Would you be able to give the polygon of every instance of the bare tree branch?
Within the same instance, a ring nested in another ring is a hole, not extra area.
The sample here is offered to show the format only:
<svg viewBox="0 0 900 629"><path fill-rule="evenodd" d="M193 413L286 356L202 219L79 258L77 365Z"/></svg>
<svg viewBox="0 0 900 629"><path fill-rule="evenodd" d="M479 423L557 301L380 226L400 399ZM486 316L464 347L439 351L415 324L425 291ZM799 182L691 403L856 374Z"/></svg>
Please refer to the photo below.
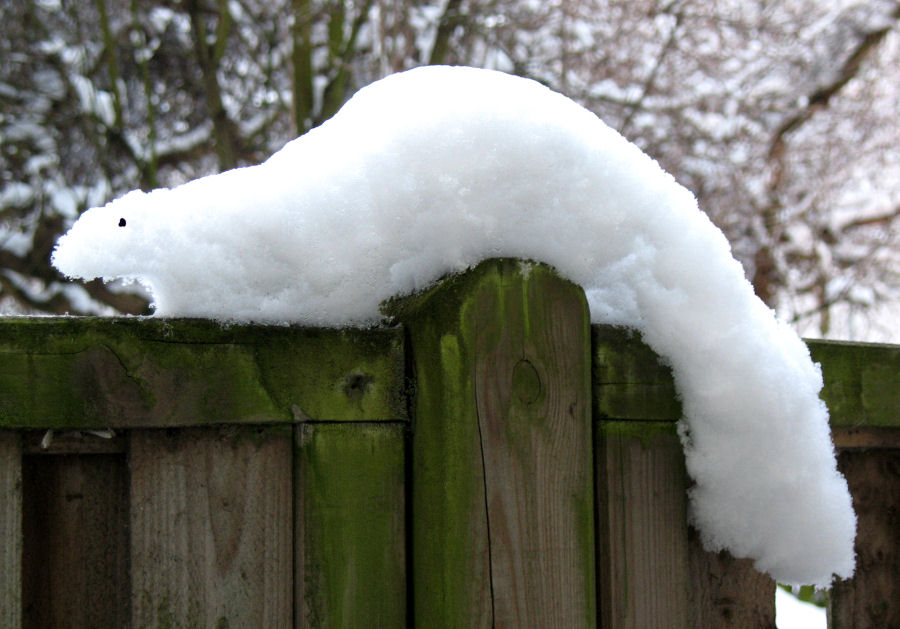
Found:
<svg viewBox="0 0 900 629"><path fill-rule="evenodd" d="M621 126L621 132L627 136L634 116L643 108L644 101L653 89L659 72L665 59L675 44L682 20L682 14L679 10L672 14L675 20L667 38L660 50L656 58L653 66L642 86L639 98L628 105L628 112ZM668 14L675 2L672 2L669 7L664 8L661 12Z"/></svg>
<svg viewBox="0 0 900 629"><path fill-rule="evenodd" d="M461 10L462 0L448 0L443 13L439 21L434 41L428 61L428 65L436 65L446 63L450 47L451 38L458 27L466 25L467 17Z"/></svg>
<svg viewBox="0 0 900 629"><path fill-rule="evenodd" d="M783 206L778 196L785 173L785 156L788 136L805 124L817 113L827 108L832 99L858 74L864 61L871 56L894 26L889 25L864 34L835 74L832 80L814 90L805 100L805 105L782 122L775 130L770 141L767 156L771 171L768 186L769 203L760 213L765 237L755 254L755 267L752 283L759 297L771 305L775 297L776 287L781 282L777 275L777 266L774 255L773 243L777 241L782 228L778 216ZM891 15L893 19L900 18L900 4Z"/></svg>
<svg viewBox="0 0 900 629"><path fill-rule="evenodd" d="M863 62L875 51L894 26L890 25L865 34L830 82L818 88L807 97L805 106L783 121L773 134L768 153L770 162L776 165L773 187L777 187L783 174L781 166L785 149L787 136L811 119L815 114L828 106L832 98L837 94L858 74ZM900 4L891 15L895 19L900 19Z"/></svg>
<svg viewBox="0 0 900 629"><path fill-rule="evenodd" d="M349 36L344 41L343 36L343 24L344 16L343 9L338 13L332 15L332 19L337 21L337 26L330 23L331 31L331 38L329 44L329 59L333 76L325 88L323 96L322 109L317 117L317 122L323 122L334 115L349 97L348 91L350 87L349 81L351 64L359 34L363 26L369 18L369 13L374 0L366 0L359 8L351 27Z"/></svg>
<svg viewBox="0 0 900 629"><path fill-rule="evenodd" d="M861 217L844 223L841 227L841 231L848 231L860 228L878 225L887 225L895 221L900 220L900 206L888 212L873 216Z"/></svg>
<svg viewBox="0 0 900 629"><path fill-rule="evenodd" d="M239 136L236 125L229 117L223 103L221 88L218 78L218 60L216 50L221 46L225 46L224 41L215 40L211 46L207 39L207 32L200 4L201 0L186 0L186 6L190 19L195 51L202 73L205 95L206 105L213 123L216 152L218 156L220 170L232 169L238 165L239 145ZM216 34L227 36L227 29ZM230 18L219 16L220 20Z"/></svg>
<svg viewBox="0 0 900 629"><path fill-rule="evenodd" d="M312 123L312 114L314 93L313 88L312 47L311 36L312 12L310 0L292 0L294 22L292 27L293 99L293 115L295 130L298 135L304 133Z"/></svg>

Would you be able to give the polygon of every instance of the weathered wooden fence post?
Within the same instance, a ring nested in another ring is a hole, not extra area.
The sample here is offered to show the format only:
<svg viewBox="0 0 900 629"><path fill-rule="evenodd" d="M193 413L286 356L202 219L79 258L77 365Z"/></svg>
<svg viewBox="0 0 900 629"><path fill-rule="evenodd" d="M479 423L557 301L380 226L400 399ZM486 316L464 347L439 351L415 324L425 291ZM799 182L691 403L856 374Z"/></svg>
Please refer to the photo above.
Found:
<svg viewBox="0 0 900 629"><path fill-rule="evenodd" d="M493 260L386 307L404 325L364 330L222 325L206 321L73 318L4 319L0 324L0 627L190 626L401 627L603 627L774 627L774 583L745 560L704 551L687 525L684 460L674 426L682 414L670 372L633 331L589 324L584 293L545 266L512 260ZM822 365L833 436L859 515L857 574L833 589L830 619L834 629L900 627L900 346L809 341L812 357ZM114 428L112 440L85 435L84 430Z"/></svg>
<svg viewBox="0 0 900 629"><path fill-rule="evenodd" d="M20 435L8 430L0 430L0 627L20 627L22 614L21 605L21 564L22 542L21 520L22 514L22 484Z"/></svg>
<svg viewBox="0 0 900 629"><path fill-rule="evenodd" d="M754 570L749 559L738 560L725 553L709 553L702 548L696 532L688 528L686 491L689 482L675 423L683 416L671 372L634 331L608 326L594 326L592 336L594 418L597 422L598 536L601 625L604 629L641 629L647 627L741 628L746 627L775 627L774 583L769 577Z"/></svg>
<svg viewBox="0 0 900 629"><path fill-rule="evenodd" d="M583 291L542 265L510 260L490 260L417 296L392 304L389 308L407 327L416 389L413 403L411 531L413 553L411 579L415 626L433 628L526 627L595 627L596 623L593 462L590 405L589 315Z"/></svg>
<svg viewBox="0 0 900 629"><path fill-rule="evenodd" d="M321 329L273 326L223 326L214 321L76 318L0 320L0 628L89 627L382 627L393 629L407 626L405 506L406 411L403 333L398 329ZM114 429L112 440L83 434L83 430Z"/></svg>
<svg viewBox="0 0 900 629"><path fill-rule="evenodd" d="M389 629L407 627L405 528L404 423L383 421L365 422L306 422L299 426L295 468L299 482L296 494L295 510L297 527L295 543L296 584L295 627L314 629L338 629L344 627L365 627Z"/></svg>
<svg viewBox="0 0 900 629"><path fill-rule="evenodd" d="M834 629L874 629L884 627L900 627L900 437L900 431L895 431L891 443L875 444L842 448L839 455L839 467L848 480L858 519L858 532L856 542L857 570L853 579L837 582L833 585L829 611L829 628Z"/></svg>
<svg viewBox="0 0 900 629"><path fill-rule="evenodd" d="M834 629L873 629L885 627L900 627L900 346L814 341L809 343L812 357L821 363L825 384L823 396L831 412L832 435L838 450L838 465L848 482L858 520L855 548L857 555L856 573L852 579L835 582L829 608L829 628Z"/></svg>
<svg viewBox="0 0 900 629"><path fill-rule="evenodd" d="M230 426L223 428L188 428L176 430L133 430L130 436L130 462L132 621L134 627L234 626L239 623L258 623L264 626L288 626L291 621L291 432L289 427L250 427Z"/></svg>

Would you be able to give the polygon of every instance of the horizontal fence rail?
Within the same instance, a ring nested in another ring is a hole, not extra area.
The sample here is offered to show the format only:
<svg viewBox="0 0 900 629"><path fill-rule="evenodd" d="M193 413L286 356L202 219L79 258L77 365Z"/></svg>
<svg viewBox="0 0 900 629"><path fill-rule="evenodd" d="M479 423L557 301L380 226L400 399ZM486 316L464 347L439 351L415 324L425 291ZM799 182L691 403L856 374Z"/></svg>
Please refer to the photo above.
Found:
<svg viewBox="0 0 900 629"><path fill-rule="evenodd" d="M634 332L590 324L583 292L543 265L494 259L414 296L385 304L394 325L369 329L318 329L140 318L5 318L0 327L0 627L636 627L774 627L774 583L745 560L705 551L687 521L686 489L690 482L675 427L682 413L670 371ZM900 626L900 346L808 341L809 349L822 368L834 439L859 519L857 574L832 589L829 615L832 628Z"/></svg>

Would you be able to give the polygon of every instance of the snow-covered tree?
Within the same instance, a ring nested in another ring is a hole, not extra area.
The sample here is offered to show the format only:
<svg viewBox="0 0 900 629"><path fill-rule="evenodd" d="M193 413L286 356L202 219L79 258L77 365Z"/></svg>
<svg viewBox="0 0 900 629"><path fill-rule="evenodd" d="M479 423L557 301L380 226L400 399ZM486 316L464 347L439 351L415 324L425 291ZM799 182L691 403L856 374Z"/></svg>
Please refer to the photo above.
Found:
<svg viewBox="0 0 900 629"><path fill-rule="evenodd" d="M119 287L65 282L49 265L49 254L58 235L84 210L133 189L169 186L216 171L261 161L288 140L329 118L357 88L387 74L427 63L452 63L491 67L534 78L578 100L649 153L691 190L728 237L760 296L808 332L847 333L847 317L900 300L898 224L900 215L900 35L900 4L896 0L751 2L744 0L437 0L193 0L149 2L98 0L87 3L1 0L0 13L6 36L0 43L0 305L6 312L144 312L144 297Z"/></svg>

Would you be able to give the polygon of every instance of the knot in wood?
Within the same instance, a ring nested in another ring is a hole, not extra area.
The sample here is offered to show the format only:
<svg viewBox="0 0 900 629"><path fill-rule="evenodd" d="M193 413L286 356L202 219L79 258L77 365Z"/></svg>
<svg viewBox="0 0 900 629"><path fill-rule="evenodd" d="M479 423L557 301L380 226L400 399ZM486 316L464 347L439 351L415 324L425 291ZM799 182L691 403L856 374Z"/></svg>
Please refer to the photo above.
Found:
<svg viewBox="0 0 900 629"><path fill-rule="evenodd" d="M354 372L345 376L342 386L343 393L353 402L360 403L362 399L374 383L374 377L370 374Z"/></svg>
<svg viewBox="0 0 900 629"><path fill-rule="evenodd" d="M531 362L526 359L521 359L515 364L512 374L512 393L516 397L524 404L529 405L537 401L540 396L541 390L541 384L540 377L536 369Z"/></svg>

